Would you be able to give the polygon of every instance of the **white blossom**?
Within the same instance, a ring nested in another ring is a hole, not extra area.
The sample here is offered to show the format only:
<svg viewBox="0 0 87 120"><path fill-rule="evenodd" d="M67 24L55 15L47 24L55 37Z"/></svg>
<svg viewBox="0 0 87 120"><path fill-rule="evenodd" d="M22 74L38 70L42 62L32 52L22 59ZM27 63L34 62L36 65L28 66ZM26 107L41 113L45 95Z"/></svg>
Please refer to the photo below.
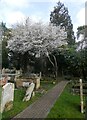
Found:
<svg viewBox="0 0 87 120"><path fill-rule="evenodd" d="M8 45L7 47L11 50L15 52L21 53L25 54L24 53L28 51L28 52L32 50L30 49L35 49L34 53L35 52L37 52L35 53L40 54L40 52L46 53L50 53L48 52L51 51L56 48L61 46L67 44L66 39L67 36L65 30L60 28L60 26L54 26L51 24L34 23L30 22L29 19L28 19L24 25L22 24L18 25L14 28L12 30L12 36L10 40L8 41Z"/></svg>

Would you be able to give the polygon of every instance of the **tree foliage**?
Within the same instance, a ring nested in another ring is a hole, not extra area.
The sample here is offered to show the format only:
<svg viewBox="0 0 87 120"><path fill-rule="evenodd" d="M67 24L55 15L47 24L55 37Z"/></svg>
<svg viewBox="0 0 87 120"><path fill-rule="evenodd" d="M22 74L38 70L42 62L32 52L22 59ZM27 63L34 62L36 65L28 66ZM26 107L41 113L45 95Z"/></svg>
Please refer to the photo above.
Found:
<svg viewBox="0 0 87 120"><path fill-rule="evenodd" d="M7 68L8 66L8 51L6 47L7 46L7 42L11 36L11 30L7 28L5 23L1 22L0 25L0 29L2 33L1 45L2 57L2 69L3 67Z"/></svg>
<svg viewBox="0 0 87 120"><path fill-rule="evenodd" d="M83 26L81 26L77 28L78 32L77 30L77 38L79 38L82 34L81 40L76 44L79 46L76 46L80 49L77 49L78 51L79 56L80 60L79 58L80 64L81 74L84 79L86 80L87 78L86 71L87 73L87 61L86 63L87 59L87 26L85 25Z"/></svg>
<svg viewBox="0 0 87 120"><path fill-rule="evenodd" d="M9 50L15 52L13 53L18 53L22 55L22 56L26 56L26 61L27 60L29 61L30 58L29 55L36 57L36 58L44 56L44 55L48 57L50 62L52 63L52 62L49 55L55 49L63 45L67 44L66 39L66 33L64 29L59 26L60 27L53 26L53 24L47 24L37 23L33 23L28 19L27 19L25 24L17 25L12 31L12 36L10 40L8 42L8 46ZM25 65L27 68L27 63L29 63L25 61L26 65ZM25 60L25 57L23 57L24 58Z"/></svg>
<svg viewBox="0 0 87 120"><path fill-rule="evenodd" d="M57 6L55 6L53 11L51 12L50 17L50 22L57 26L59 26L60 24L60 26L65 28L67 32L67 40L69 45L71 45L75 43L75 38L73 30L73 26L70 15L69 14L68 10L64 5L63 3L59 2L58 1Z"/></svg>

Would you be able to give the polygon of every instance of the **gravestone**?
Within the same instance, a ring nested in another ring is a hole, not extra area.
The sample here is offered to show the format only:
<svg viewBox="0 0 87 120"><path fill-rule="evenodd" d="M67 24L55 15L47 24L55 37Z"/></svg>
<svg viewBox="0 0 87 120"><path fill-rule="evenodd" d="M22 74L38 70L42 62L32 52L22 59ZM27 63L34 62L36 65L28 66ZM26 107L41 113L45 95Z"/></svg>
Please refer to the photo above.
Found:
<svg viewBox="0 0 87 120"><path fill-rule="evenodd" d="M20 77L22 74L22 70L20 69L21 70L16 70L16 77Z"/></svg>
<svg viewBox="0 0 87 120"><path fill-rule="evenodd" d="M26 94L23 100L24 101L29 101L32 95L35 85L33 82L29 85L29 86L26 91Z"/></svg>
<svg viewBox="0 0 87 120"><path fill-rule="evenodd" d="M9 83L5 84L2 88L1 100L0 111L1 113L5 110L6 106L10 109L9 110L12 108L12 103L14 99L14 84L12 83ZM10 105L10 103L11 103L11 104ZM11 107L9 107L9 106L10 106Z"/></svg>
<svg viewBox="0 0 87 120"><path fill-rule="evenodd" d="M32 83L28 82L23 82L23 87L30 87L28 86Z"/></svg>
<svg viewBox="0 0 87 120"><path fill-rule="evenodd" d="M5 68L2 69L2 74L5 74Z"/></svg>
<svg viewBox="0 0 87 120"><path fill-rule="evenodd" d="M35 89L36 87L36 90L40 88L40 77L37 77L35 81L36 85Z"/></svg>

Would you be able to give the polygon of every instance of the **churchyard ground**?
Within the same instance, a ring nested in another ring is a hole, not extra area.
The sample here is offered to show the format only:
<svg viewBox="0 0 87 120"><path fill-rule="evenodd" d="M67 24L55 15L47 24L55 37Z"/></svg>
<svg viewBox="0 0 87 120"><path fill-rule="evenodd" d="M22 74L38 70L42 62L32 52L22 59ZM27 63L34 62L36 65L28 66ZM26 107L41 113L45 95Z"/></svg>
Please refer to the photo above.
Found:
<svg viewBox="0 0 87 120"><path fill-rule="evenodd" d="M64 90L60 97L59 99L58 97L58 99L49 113L47 117L48 118L82 118L82 120L85 116L85 114L82 114L80 111L80 96L78 95L73 95L71 92L71 84L69 84ZM50 89L56 84L53 84L53 81L43 81L45 80L41 81L41 90L40 92L36 92L35 96L29 101L28 102L24 102L22 101L25 93L26 89L22 88L24 89L19 89L15 90L14 106L12 110L11 108L11 110L7 112L3 112L2 118L3 118L2 120L6 119L6 120L13 117L22 111L28 106L37 100L42 96Z"/></svg>
<svg viewBox="0 0 87 120"><path fill-rule="evenodd" d="M35 92L35 96L32 98L31 99L31 100L27 102L25 101L23 101L24 96L26 91L26 88L15 89L14 95L14 99L13 108L9 111L4 111L2 115L2 120L6 119L6 120L13 117L22 111L31 104L37 100L42 96L50 89L56 85L54 83L53 85L53 80L50 81L46 80L48 81L44 80L46 81L42 80L41 82L41 86L39 90Z"/></svg>

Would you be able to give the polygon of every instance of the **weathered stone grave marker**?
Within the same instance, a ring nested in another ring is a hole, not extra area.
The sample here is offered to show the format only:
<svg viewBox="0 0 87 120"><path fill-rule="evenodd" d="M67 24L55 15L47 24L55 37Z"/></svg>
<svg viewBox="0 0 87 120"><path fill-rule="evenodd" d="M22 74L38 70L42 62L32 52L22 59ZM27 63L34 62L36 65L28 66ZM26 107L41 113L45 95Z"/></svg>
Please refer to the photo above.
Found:
<svg viewBox="0 0 87 120"><path fill-rule="evenodd" d="M12 105L14 98L14 84L12 83L9 83L5 84L2 88L1 100L0 111L1 113L6 109L6 110L10 110L11 109L13 104ZM6 108L7 106L9 108Z"/></svg>
<svg viewBox="0 0 87 120"><path fill-rule="evenodd" d="M36 90L40 88L40 77L37 77L35 83L36 81Z"/></svg>
<svg viewBox="0 0 87 120"><path fill-rule="evenodd" d="M35 85L34 83L31 83L27 89L26 94L23 100L24 101L29 101L32 95Z"/></svg>

